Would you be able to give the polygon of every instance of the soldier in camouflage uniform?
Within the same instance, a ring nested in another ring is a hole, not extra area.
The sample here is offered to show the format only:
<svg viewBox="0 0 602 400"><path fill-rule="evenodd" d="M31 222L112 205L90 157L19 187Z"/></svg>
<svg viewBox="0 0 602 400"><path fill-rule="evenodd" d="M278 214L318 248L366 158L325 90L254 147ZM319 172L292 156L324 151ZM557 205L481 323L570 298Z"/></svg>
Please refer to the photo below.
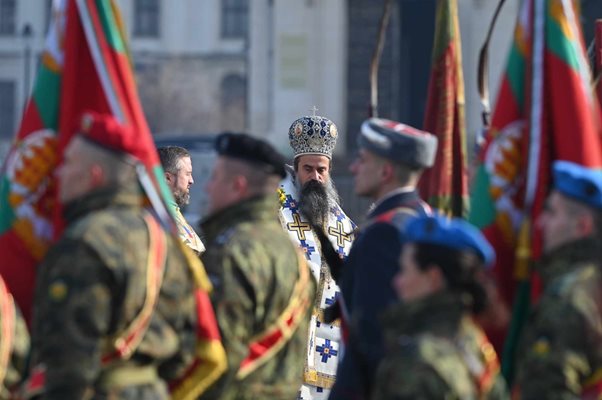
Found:
<svg viewBox="0 0 602 400"><path fill-rule="evenodd" d="M158 148L160 160L165 173L166 181L173 194L174 199L171 205L176 221L181 240L199 256L205 249L204 245L195 231L186 220L182 214L180 208L188 204L190 200L190 186L195 183L192 174L192 166L190 154L186 149L178 146L167 146Z"/></svg>
<svg viewBox="0 0 602 400"><path fill-rule="evenodd" d="M9 292L1 276L0 279L0 356L0 398L2 400L11 398L17 390L25 375L27 358L29 354L30 346L30 339L26 324L12 296Z"/></svg>
<svg viewBox="0 0 602 400"><path fill-rule="evenodd" d="M131 128L120 125L112 116L89 113L84 116L81 135L75 136L65 150L63 163L58 169L59 193L67 226L62 236L50 250L38 270L34 307L32 338L33 376L45 375L42 399L168 399L166 381L176 377L188 366L194 351L196 318L193 291L193 277L179 243L165 233L153 216L142 207L143 200L136 177L135 156L144 151Z"/></svg>
<svg viewBox="0 0 602 400"><path fill-rule="evenodd" d="M285 174L283 158L267 143L243 134L224 134L217 138L216 147L219 155L207 188L211 215L202 224L202 230L206 236L207 250L202 258L214 287L212 298L228 359L228 372L202 399L294 399L302 381L307 329L316 289L315 282L303 257L282 229L278 219L278 200L276 193L279 181Z"/></svg>
<svg viewBox="0 0 602 400"><path fill-rule="evenodd" d="M486 298L485 291L479 280L483 264L489 264L493 258L493 250L477 229L460 220L447 220L442 217L422 216L409 221L406 232L406 240L401 257L401 271L395 276L393 285L403 302L390 306L383 316L384 335L388 351L377 370L372 396L375 400L398 399L508 399L507 390L499 372L499 364L494 349L483 332L474 322L471 314L483 309Z"/></svg>
<svg viewBox="0 0 602 400"><path fill-rule="evenodd" d="M542 230L544 254L537 267L543 282L543 294L531 312L519 348L515 393L517 398L528 399L597 399L602 397L602 279L600 271L600 235L602 204L602 171L588 169L572 163L560 161L553 165L554 188L538 221L539 226Z"/></svg>

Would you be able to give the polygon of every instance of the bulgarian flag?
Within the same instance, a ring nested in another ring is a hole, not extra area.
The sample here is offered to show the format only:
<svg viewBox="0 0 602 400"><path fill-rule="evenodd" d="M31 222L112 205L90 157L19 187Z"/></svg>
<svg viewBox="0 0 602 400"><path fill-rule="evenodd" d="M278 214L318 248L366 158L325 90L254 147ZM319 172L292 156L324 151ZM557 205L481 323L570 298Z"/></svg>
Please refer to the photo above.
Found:
<svg viewBox="0 0 602 400"><path fill-rule="evenodd" d="M432 206L449 215L459 217L466 216L468 209L468 186L466 156L466 132L464 106L464 81L463 76L457 0L438 0L436 12L436 28L432 56L432 65L424 123L424 130L436 135L438 139L438 147L434 166L424 171L419 184L420 195Z"/></svg>
<svg viewBox="0 0 602 400"><path fill-rule="evenodd" d="M497 251L497 264L493 271L506 304L514 304L513 318L503 354L503 371L507 379L511 377L515 343L531 296L538 294L530 289L533 276L529 264L530 260L539 258L541 250L540 233L534 224L541 211L551 183L550 173L551 163L555 160L566 160L594 168L602 168L600 108L591 87L591 73L586 56L577 8L572 0L523 0L514 33L514 41L512 45L489 132L479 159L480 163L472 189L470 221L482 229Z"/></svg>
<svg viewBox="0 0 602 400"><path fill-rule="evenodd" d="M141 183L163 226L172 231L179 244L173 220L164 202L172 196L165 182L154 143L139 101L123 26L117 5L113 0L53 0L53 15L34 89L25 111L21 124L0 176L0 272L28 320L30 316L37 265L44 256L48 248L61 232L60 206L55 197L56 182L54 172L61 159L63 151L80 126L81 116L86 109L105 114L111 114L123 124L131 126L138 142L143 144L144 150L134 155L144 164L139 170ZM191 271L197 285L198 333L196 362L185 378L173 386L174 398L195 398L208 386L220 376L225 367L226 360L213 310L208 295L211 285L198 258L188 257ZM182 250L189 256L189 252L182 246Z"/></svg>

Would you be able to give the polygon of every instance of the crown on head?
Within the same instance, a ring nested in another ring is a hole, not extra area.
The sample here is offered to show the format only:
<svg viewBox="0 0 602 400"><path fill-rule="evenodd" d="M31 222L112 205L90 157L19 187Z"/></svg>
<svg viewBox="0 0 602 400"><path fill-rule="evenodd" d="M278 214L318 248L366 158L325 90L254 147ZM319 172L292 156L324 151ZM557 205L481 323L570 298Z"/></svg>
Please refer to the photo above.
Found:
<svg viewBox="0 0 602 400"><path fill-rule="evenodd" d="M310 154L325 155L331 159L338 135L337 126L330 120L321 116L304 116L294 121L289 130L289 138L290 144L293 149L295 158L302 155Z"/></svg>

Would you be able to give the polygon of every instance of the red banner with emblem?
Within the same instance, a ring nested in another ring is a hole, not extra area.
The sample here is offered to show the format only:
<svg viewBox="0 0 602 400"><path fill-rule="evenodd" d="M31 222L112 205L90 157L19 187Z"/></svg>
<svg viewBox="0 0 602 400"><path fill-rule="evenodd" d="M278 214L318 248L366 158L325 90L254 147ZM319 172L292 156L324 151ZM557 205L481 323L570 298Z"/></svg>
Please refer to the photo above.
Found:
<svg viewBox="0 0 602 400"><path fill-rule="evenodd" d="M88 110L112 115L121 123L134 128L127 131L134 135L142 150L132 155L144 164L141 180L144 189L164 228L170 231L178 242L176 226L165 205L171 194L166 184L156 149L139 100L127 44L127 38L117 4L112 0L54 0L52 17L33 92L28 102L21 124L0 176L0 272L26 317L30 317L37 265L44 256L48 248L61 233L61 205L56 200L56 180L53 172L61 161L63 151L79 127L83 112ZM199 260L187 253L191 270L197 286L198 314L196 363L193 368L194 381L176 398L195 398L224 371L226 361L214 312L208 297L211 285Z"/></svg>

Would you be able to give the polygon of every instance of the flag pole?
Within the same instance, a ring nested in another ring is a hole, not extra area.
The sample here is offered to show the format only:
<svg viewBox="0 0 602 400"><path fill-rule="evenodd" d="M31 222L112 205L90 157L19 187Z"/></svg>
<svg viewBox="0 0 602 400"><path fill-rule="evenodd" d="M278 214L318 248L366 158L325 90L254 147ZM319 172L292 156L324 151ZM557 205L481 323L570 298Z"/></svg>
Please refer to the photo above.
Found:
<svg viewBox="0 0 602 400"><path fill-rule="evenodd" d="M378 117L378 71L384 46L386 33L390 17L392 6L392 0L385 0L383 12L379 26L379 31L375 49L371 60L369 82L370 80L370 96L369 117Z"/></svg>
<svg viewBox="0 0 602 400"><path fill-rule="evenodd" d="M486 38L480 50L479 55L477 78L478 91L483 108L482 115L482 122L484 127L487 128L490 123L490 116L491 110L489 98L489 85L488 81L489 75L489 46L493 31L502 8L506 0L500 0L497 6L487 32Z"/></svg>
<svg viewBox="0 0 602 400"><path fill-rule="evenodd" d="M510 386L512 382L514 373L514 357L524 323L529 302L531 272L530 267L530 261L532 257L532 239L533 227L532 214L534 201L538 187L538 172L540 167L543 108L543 86L545 70L544 68L545 0L534 0L532 14L532 43L530 87L531 93L530 99L528 160L522 220L515 255L515 276L519 282L513 308L512 317L508 334L504 347L502 366L502 372Z"/></svg>

